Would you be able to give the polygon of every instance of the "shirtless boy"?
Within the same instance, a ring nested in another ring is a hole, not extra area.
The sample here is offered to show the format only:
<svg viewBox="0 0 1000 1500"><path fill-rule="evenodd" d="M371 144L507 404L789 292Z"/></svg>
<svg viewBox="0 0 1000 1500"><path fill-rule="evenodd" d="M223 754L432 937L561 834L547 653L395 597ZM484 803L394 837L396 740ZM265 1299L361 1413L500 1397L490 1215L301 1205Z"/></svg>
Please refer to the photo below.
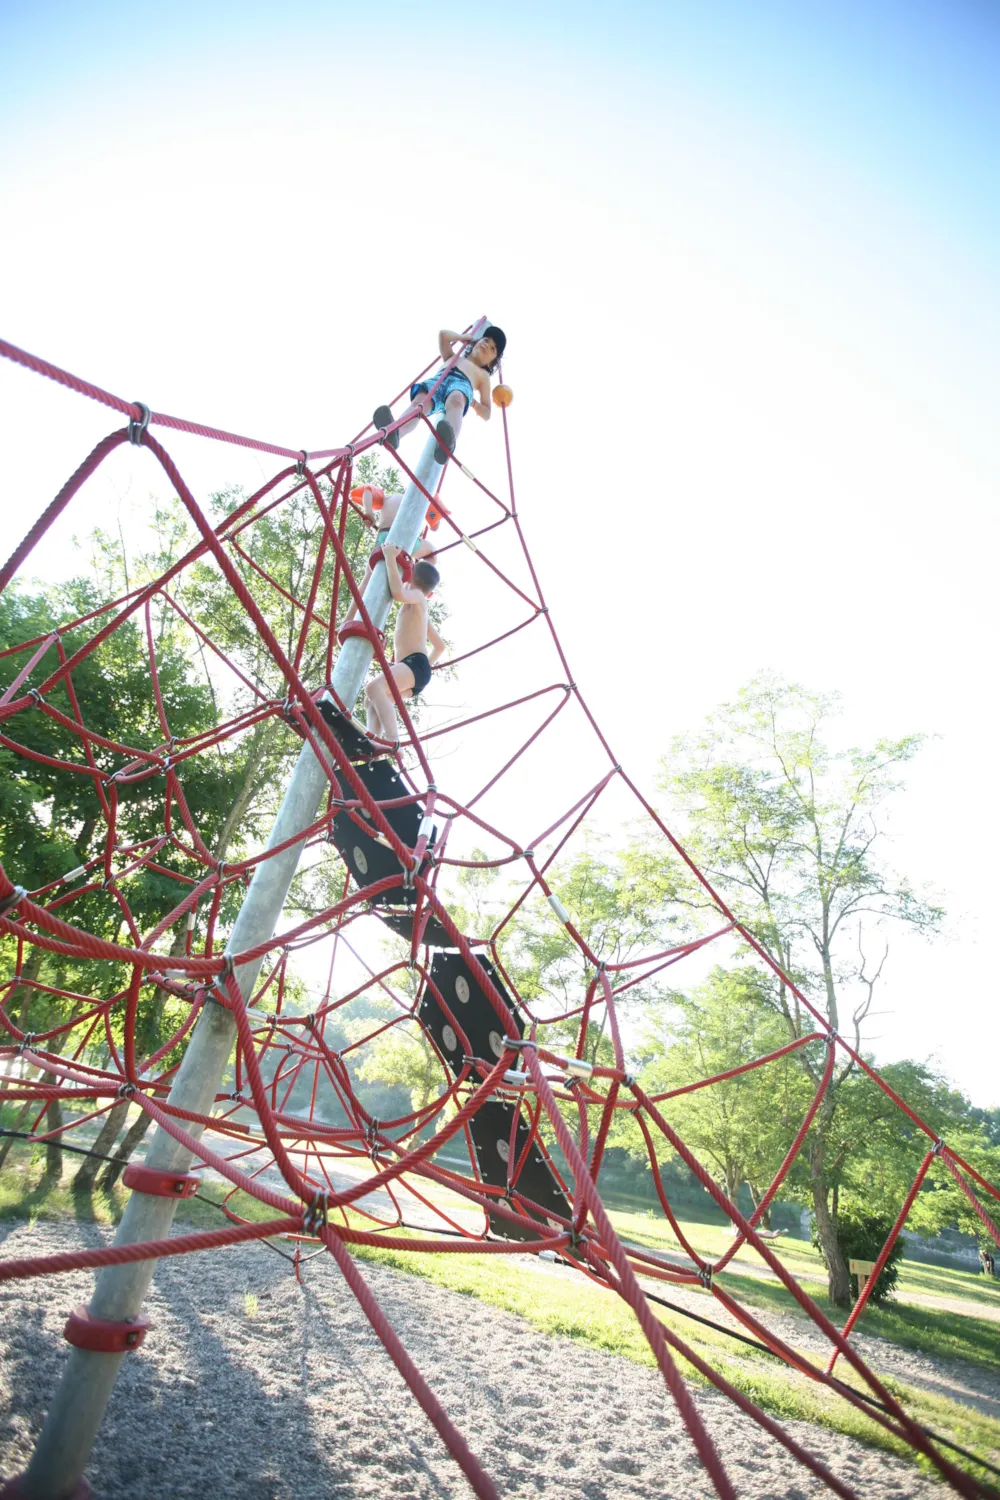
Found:
<svg viewBox="0 0 1000 1500"><path fill-rule="evenodd" d="M397 563L398 547L386 542L383 547L388 582L392 598L401 605L396 622L394 638L394 659L390 671L404 701L420 694L430 682L432 667L445 649L445 643L428 618L428 598L439 581L439 571L425 559L415 562L411 585L402 585ZM395 705L385 674L368 683L365 691L367 727L370 733L393 744L398 740L398 732Z"/></svg>
<svg viewBox="0 0 1000 1500"><path fill-rule="evenodd" d="M376 542L377 547L383 547L387 539L403 497L402 491L384 495L377 525ZM365 485L362 496L363 513L370 524L375 525L375 515L372 488ZM433 555L434 548L432 543L423 538L418 541L412 555L415 560ZM360 592L363 597L371 576L372 566L369 560L364 578L360 585ZM346 623L354 618L358 612L358 605L352 601L342 623Z"/></svg>
<svg viewBox="0 0 1000 1500"><path fill-rule="evenodd" d="M490 325L456 362L455 366L444 376L433 395L429 414L442 413L436 427L439 443L434 457L442 465L452 452L470 403L480 418L489 420L491 413L490 377L503 354L507 338L500 328ZM403 415L406 424L385 439L391 448L397 449L400 437L412 430L428 407L428 393L437 376L430 375L410 387L411 405ZM452 358L455 344L469 345L467 335L444 329L439 332L439 350L442 360L446 362ZM389 406L379 406L372 417L377 429L392 424L393 416Z"/></svg>

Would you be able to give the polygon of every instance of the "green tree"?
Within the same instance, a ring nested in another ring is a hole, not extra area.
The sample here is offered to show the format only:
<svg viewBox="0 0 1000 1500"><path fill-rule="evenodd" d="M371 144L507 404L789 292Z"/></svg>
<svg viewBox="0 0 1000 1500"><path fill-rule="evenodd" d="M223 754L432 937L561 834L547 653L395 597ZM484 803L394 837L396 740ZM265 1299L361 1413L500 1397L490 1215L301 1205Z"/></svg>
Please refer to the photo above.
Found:
<svg viewBox="0 0 1000 1500"><path fill-rule="evenodd" d="M887 955L887 930L900 925L929 935L937 928L943 912L888 867L882 856L886 802L900 786L899 770L920 748L918 736L879 741L870 749L836 749L827 741L836 701L777 680L756 680L709 719L703 733L678 741L663 765L662 785L686 819L688 850L767 955L805 992L836 1032L844 1031L857 1047ZM849 1305L850 1287L830 1208L835 1179L831 1156L839 1095L855 1069L850 1059L840 1059L806 1144L810 1199L829 1275L829 1294L835 1305ZM815 1021L786 983L775 978L769 987L770 1001L793 1039L813 1029ZM823 1059L810 1047L794 1054L814 1088L819 1083ZM637 854L652 877L663 879L664 857L645 848ZM710 909L709 896L681 872L686 899Z"/></svg>
<svg viewBox="0 0 1000 1500"><path fill-rule="evenodd" d="M781 1163L808 1106L811 1091L794 1057L786 1055L757 1069L695 1091L676 1095L662 1105L670 1122L732 1202L736 1202L741 1184L746 1183L755 1203L759 1203ZM769 1001L767 976L751 965L729 970L718 968L689 995L673 994L662 1026L646 1033L643 1051L648 1055L641 1076L643 1088L652 1095L673 1090L742 1066L783 1047L788 1040L785 1025Z"/></svg>
<svg viewBox="0 0 1000 1500"><path fill-rule="evenodd" d="M836 1220L844 1210L858 1219L869 1213L894 1219L932 1142L866 1074L857 1070L842 1088L831 1136L832 1210ZM985 1112L974 1109L966 1096L925 1065L908 1060L885 1065L878 1071L888 1084L943 1141L990 1180L1000 1181L1000 1146L992 1142L982 1119ZM982 1224L945 1165L935 1160L910 1211L907 1228L933 1237L953 1225L976 1237Z"/></svg>
<svg viewBox="0 0 1000 1500"><path fill-rule="evenodd" d="M74 719L77 702L87 731L135 749L162 749L165 739L150 683L150 657L141 627L129 620L73 669L72 694L64 681L5 723L9 743L0 750L0 860L11 877L32 892L61 881L67 887L95 884L95 877L72 874L103 853L108 827L97 778L77 769L88 764L81 740L53 716L53 711ZM4 1007L22 1031L44 1031L70 1018L73 1005L37 988L41 983L106 1000L126 982L124 966L77 961L28 944L19 984L8 993ZM8 588L0 599L0 651L43 637L93 609L103 596L92 578L77 578L57 589ZM180 739L202 732L214 722L212 699L204 683L193 679L183 645L175 631L159 631L156 654L158 681L170 732ZM140 936L177 902L184 888L166 872L191 875L192 861L169 843L158 852L156 870L143 868L127 877L121 890ZM119 852L163 832L164 780L158 776L119 783L112 867L117 870L129 861ZM177 774L193 817L209 840L231 798L231 769L213 751L183 763ZM81 928L115 942L130 933L124 910L99 868L95 888L82 893L60 912ZM158 1040L166 1025L176 1025L176 1004L159 991L143 993L138 1030L140 1046ZM92 742L95 767L107 776L126 765L132 756ZM62 631L62 646L69 653L92 637L93 623ZM26 656L18 652L0 659L0 691L12 682ZM55 1100L45 1113L48 1131L61 1127L61 1105ZM53 646L33 678L38 682L59 662ZM76 1045L73 1031L57 1039L49 1051ZM60 1154L55 1144L49 1148L48 1170L59 1171ZM13 960L15 943L6 939L4 951Z"/></svg>

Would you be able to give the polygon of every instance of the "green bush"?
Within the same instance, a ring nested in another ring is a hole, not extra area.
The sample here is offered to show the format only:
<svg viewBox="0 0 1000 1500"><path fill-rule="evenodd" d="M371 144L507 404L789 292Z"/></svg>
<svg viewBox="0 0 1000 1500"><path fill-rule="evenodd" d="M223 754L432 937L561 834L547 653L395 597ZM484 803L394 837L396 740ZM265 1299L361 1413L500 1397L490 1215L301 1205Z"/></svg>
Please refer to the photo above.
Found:
<svg viewBox="0 0 1000 1500"><path fill-rule="evenodd" d="M875 1262L894 1224L894 1218L874 1215L867 1216L851 1214L841 1211L837 1221L837 1236L843 1256L848 1263L853 1258ZM900 1234L893 1245L886 1263L869 1295L869 1304L884 1304L893 1298L899 1277L899 1262L904 1256L905 1244ZM852 1295L858 1296L858 1278L851 1273ZM814 1228L812 1239L817 1248L821 1250Z"/></svg>

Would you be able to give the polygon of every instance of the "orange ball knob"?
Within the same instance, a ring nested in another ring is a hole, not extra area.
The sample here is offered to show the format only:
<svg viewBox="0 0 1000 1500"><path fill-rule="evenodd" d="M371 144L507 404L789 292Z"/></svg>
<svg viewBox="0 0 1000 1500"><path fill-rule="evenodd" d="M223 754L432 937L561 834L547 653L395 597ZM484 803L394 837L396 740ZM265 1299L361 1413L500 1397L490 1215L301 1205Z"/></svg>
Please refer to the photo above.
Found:
<svg viewBox="0 0 1000 1500"><path fill-rule="evenodd" d="M505 408L509 406L513 400L513 392L511 388L504 384L499 384L492 390L492 400L498 407Z"/></svg>

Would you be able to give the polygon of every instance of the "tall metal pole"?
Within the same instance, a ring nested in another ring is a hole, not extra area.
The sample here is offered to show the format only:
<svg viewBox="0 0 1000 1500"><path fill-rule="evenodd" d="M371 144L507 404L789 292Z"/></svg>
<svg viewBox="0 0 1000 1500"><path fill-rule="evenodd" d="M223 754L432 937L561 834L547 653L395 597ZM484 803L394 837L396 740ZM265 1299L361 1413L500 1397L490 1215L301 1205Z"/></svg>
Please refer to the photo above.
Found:
<svg viewBox="0 0 1000 1500"><path fill-rule="evenodd" d="M19 1491L28 1500L66 1500L85 1493L80 1481L124 1355L71 1348L68 1363ZM230 1010L210 1001L199 1018L168 1097L168 1104L201 1115L209 1114L235 1043L236 1029ZM260 862L227 944L226 952L235 955L270 939L280 917L305 841ZM307 743L300 752L267 846L271 849L312 825L329 782L328 772ZM156 1268L155 1259L101 1269L90 1306L91 1316L114 1321L135 1320ZM136 1192L129 1199L115 1238L116 1246L167 1237L177 1201ZM333 671L333 688L342 702L351 708L360 693L374 652L371 642L361 636L346 640ZM413 482L407 487L388 539L412 553L424 524L428 501ZM146 1156L146 1166L166 1172L187 1172L192 1154L164 1130L156 1128ZM378 565L365 591L363 600L375 627L385 625L391 601L385 567ZM414 473L427 491L434 494L441 467L435 460L436 438L429 437ZM235 967L235 976L245 1001L251 994L264 959ZM192 1135L200 1135L200 1127L188 1125Z"/></svg>

